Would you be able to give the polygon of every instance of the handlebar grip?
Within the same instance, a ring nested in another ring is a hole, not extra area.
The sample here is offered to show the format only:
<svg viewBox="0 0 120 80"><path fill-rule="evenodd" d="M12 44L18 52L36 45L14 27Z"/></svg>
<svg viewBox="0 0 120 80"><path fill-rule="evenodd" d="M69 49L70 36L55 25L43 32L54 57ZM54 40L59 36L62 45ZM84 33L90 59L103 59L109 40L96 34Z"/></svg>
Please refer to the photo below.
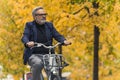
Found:
<svg viewBox="0 0 120 80"><path fill-rule="evenodd" d="M34 46L37 46L39 44L35 43L34 42Z"/></svg>

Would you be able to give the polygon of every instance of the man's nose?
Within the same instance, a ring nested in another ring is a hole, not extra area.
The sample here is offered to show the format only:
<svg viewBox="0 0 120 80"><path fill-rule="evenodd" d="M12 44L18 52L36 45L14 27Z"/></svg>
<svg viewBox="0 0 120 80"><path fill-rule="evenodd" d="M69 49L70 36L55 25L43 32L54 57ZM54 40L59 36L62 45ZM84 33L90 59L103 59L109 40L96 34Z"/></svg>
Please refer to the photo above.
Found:
<svg viewBox="0 0 120 80"><path fill-rule="evenodd" d="M44 17L46 17L46 15L41 15Z"/></svg>

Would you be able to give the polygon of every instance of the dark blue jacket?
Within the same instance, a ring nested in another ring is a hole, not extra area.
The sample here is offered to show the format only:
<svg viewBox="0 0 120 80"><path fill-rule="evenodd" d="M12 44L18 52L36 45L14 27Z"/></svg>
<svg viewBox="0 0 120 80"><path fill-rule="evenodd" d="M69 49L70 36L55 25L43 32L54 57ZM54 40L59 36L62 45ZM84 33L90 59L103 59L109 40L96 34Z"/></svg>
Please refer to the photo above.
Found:
<svg viewBox="0 0 120 80"><path fill-rule="evenodd" d="M32 41L36 42L37 38L37 30L36 26L35 21L31 21L33 22L27 22L25 26L24 32L22 37L22 41L24 45L28 42L31 41ZM52 23L48 22L46 22L45 25L46 34L47 38L47 41L49 41L49 45L52 45L53 38L55 38L55 40L57 40L59 42L63 43L65 39L64 37L57 32ZM24 64L27 64L28 60L31 55L33 50L26 46L25 45L24 56L23 54Z"/></svg>

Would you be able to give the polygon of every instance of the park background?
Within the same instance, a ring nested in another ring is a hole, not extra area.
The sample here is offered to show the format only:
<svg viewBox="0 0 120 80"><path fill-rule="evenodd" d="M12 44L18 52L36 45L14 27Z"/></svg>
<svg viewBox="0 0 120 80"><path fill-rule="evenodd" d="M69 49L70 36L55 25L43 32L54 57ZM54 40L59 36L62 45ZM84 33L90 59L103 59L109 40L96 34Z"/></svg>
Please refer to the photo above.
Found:
<svg viewBox="0 0 120 80"><path fill-rule="evenodd" d="M13 75L14 79L15 80L19 80L22 76L24 71L28 71L29 69L24 65L23 64L23 60L22 60L24 45L21 43L21 39L24 28L25 23L33 20L31 12L32 12L33 8L37 7L38 6L43 6L44 8L47 12L48 13L47 20L53 22L56 29L70 41L72 42L72 45L65 47L63 47L63 54L70 65L63 70L65 72L69 72L71 73L68 78L71 80L92 80L93 74L93 62L94 40L94 26L96 25L100 29L99 52L99 80L118 80L120 79L119 74L120 76L120 1L118 0L0 0L0 64L3 68L1 73L0 76L0 80L5 77L9 74ZM93 5L95 1L99 5Z"/></svg>

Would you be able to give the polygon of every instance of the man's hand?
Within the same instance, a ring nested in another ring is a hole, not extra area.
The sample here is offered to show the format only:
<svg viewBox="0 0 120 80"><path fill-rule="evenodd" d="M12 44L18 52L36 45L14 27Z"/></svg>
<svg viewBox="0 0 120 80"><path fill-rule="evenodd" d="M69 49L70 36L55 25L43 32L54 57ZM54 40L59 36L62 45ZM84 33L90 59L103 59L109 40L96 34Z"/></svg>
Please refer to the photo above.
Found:
<svg viewBox="0 0 120 80"><path fill-rule="evenodd" d="M34 42L32 41L29 42L25 44L29 47L33 47L34 46Z"/></svg>
<svg viewBox="0 0 120 80"><path fill-rule="evenodd" d="M71 45L71 42L70 42L66 40L65 39L64 44L65 46L70 45Z"/></svg>

